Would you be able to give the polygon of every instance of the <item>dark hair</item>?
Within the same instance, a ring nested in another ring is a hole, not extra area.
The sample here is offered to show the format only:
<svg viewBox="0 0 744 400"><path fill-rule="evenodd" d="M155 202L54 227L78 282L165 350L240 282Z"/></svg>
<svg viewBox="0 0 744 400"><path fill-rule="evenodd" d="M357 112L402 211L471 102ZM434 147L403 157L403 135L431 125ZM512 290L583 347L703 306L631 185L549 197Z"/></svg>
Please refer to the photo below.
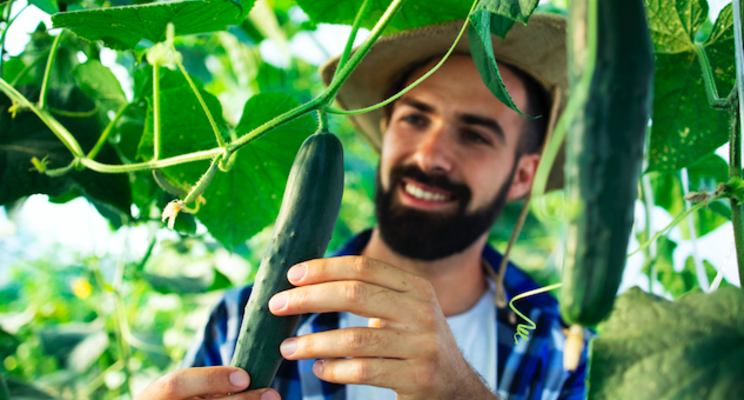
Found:
<svg viewBox="0 0 744 400"><path fill-rule="evenodd" d="M500 66L506 67L523 82L527 95L527 102L526 109L521 111L528 115L540 117L533 119L527 119L517 147L517 157L526 154L539 154L547 132L547 127L550 116L549 97L547 91L530 75L518 68L501 62ZM410 79L414 72L426 66L433 60L441 56L436 55L410 64L394 76L391 84L385 94L385 98L389 98L404 89L408 80ZM383 110L386 120L390 121L395 102L386 105Z"/></svg>

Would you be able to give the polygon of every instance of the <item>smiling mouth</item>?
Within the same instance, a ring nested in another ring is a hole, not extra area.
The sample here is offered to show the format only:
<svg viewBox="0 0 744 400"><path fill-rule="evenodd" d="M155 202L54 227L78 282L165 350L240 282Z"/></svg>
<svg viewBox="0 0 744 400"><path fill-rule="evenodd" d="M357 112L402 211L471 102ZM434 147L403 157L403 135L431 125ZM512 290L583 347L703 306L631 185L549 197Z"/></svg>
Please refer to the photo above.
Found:
<svg viewBox="0 0 744 400"><path fill-rule="evenodd" d="M401 183L403 191L415 199L426 201L443 203L451 201L454 197L451 193L429 187L409 181L405 181Z"/></svg>

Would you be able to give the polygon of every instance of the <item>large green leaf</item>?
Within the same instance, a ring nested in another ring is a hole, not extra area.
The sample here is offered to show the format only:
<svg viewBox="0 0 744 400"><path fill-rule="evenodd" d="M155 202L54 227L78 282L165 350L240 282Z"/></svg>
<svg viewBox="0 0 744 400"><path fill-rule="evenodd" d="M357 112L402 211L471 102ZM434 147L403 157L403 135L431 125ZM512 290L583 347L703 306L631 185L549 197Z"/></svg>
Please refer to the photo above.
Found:
<svg viewBox="0 0 744 400"><path fill-rule="evenodd" d="M402 30L465 18L469 12L472 2L467 0L407 0L399 12L392 20L386 32L390 33ZM297 0L298 4L315 23L352 24L356 15L364 0ZM381 17L392 0L370 0L371 4L361 26L371 29Z"/></svg>
<svg viewBox="0 0 744 400"><path fill-rule="evenodd" d="M469 44L472 56L478 71L483 81L492 93L503 103L525 117L526 115L520 111L509 94L500 74L493 50L492 43L491 30L492 18L498 19L503 17L484 11L480 11L470 16L469 39Z"/></svg>
<svg viewBox="0 0 744 400"><path fill-rule="evenodd" d="M479 0L474 10L474 14L479 13L489 13L491 18L490 29L492 33L504 38L513 24L517 21L527 24L530 16L538 6L539 0ZM482 17L472 18L475 16L471 14L471 22L475 19L480 20Z"/></svg>
<svg viewBox="0 0 744 400"><path fill-rule="evenodd" d="M48 156L49 168L58 168L66 166L72 161L71 153L31 110L20 110L14 119L8 110L12 102L6 96L0 95L0 144L0 204L5 204L21 197L39 193L55 196L63 196L67 200L82 195L92 201L110 205L124 216L129 216L131 201L131 192L126 174L103 174L86 169L79 171L73 170L62 176L53 178L32 169L31 158L41 159ZM60 116L56 118L73 134L85 152L89 151L97 140L100 133L97 117L77 118ZM49 105L58 109L75 112L90 111L95 105L79 90L74 88L68 96L53 91L48 94ZM110 146L104 146L96 159L102 162L112 164L120 164L118 157ZM33 102L38 98L39 88L22 88L22 93Z"/></svg>
<svg viewBox="0 0 744 400"><path fill-rule="evenodd" d="M711 294L691 293L673 302L645 293L637 288L633 288L618 298L608 321L599 326L600 336L592 342L590 350L591 367L588 382L588 400L628 399L641 400L681 400L691 399L724 400L744 398L744 362L744 291L734 287L724 287Z"/></svg>
<svg viewBox="0 0 744 400"><path fill-rule="evenodd" d="M318 129L315 120L310 115L306 115L273 130L242 149L239 153L235 163L228 173L217 173L205 193L207 203L197 215L214 237L229 248L234 247L248 239L273 222L277 215L291 166L296 154L305 138ZM241 136L277 116L300 105L295 99L282 93L260 93L247 100L244 108L243 115L236 129L236 135Z"/></svg>
<svg viewBox="0 0 744 400"><path fill-rule="evenodd" d="M133 48L142 38L154 43L165 40L165 29L168 23L174 23L177 35L183 35L224 30L230 25L238 24L252 7L255 0L241 0L242 9L229 0L185 0L183 1L165 1L148 4L106 8L59 13L52 16L53 28L68 28L80 37L90 41L102 40L105 46L120 50Z"/></svg>
<svg viewBox="0 0 744 400"><path fill-rule="evenodd" d="M704 0L674 1L646 0L652 37L655 46L656 76L654 92L654 111L650 142L649 171L671 171L690 165L728 141L729 118L727 113L711 109L707 100L701 68L695 50L695 37L707 19L708 9ZM732 9L730 4L721 11L709 37L703 44L709 58L720 97L725 97L732 88L735 77Z"/></svg>

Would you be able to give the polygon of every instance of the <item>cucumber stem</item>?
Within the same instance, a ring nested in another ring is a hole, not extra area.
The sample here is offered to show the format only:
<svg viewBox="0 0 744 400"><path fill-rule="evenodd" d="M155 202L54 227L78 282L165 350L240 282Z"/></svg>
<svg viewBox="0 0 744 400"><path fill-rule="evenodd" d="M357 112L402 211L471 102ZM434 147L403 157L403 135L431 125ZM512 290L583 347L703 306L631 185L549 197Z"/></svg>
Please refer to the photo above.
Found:
<svg viewBox="0 0 744 400"><path fill-rule="evenodd" d="M363 18L367 11L371 2L370 0L364 0L363 4L358 11L352 26L352 28L343 53L340 59L337 67L334 73L334 80L339 70L343 68L348 60L351 53L352 48L359 29L361 25Z"/></svg>
<svg viewBox="0 0 744 400"><path fill-rule="evenodd" d="M177 62L176 64L182 73L198 100L201 106L209 121L214 133L216 137L217 142L220 148L228 147L222 136L211 113L208 108L201 95L181 62Z"/></svg>
<svg viewBox="0 0 744 400"><path fill-rule="evenodd" d="M371 106L360 109L352 110L344 110L334 109L330 107L325 107L324 111L334 114L347 115L352 115L365 113L379 109L393 102L414 88L438 70L448 58L454 50L456 46L463 34L469 23L469 18L466 18L460 31L454 42L440 61L430 70L418 79L396 94L381 102ZM478 0L473 3L469 15L473 12L474 8L478 4ZM337 72L340 68L340 63L336 70Z"/></svg>

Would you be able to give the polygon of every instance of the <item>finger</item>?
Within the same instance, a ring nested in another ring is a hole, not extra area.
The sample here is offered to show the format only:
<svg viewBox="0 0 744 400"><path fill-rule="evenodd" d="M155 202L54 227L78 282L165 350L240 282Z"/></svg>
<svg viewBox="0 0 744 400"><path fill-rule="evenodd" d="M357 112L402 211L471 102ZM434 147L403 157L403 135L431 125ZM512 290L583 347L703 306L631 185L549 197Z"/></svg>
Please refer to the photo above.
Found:
<svg viewBox="0 0 744 400"><path fill-rule="evenodd" d="M288 272L288 280L296 286L302 286L324 282L350 280L359 280L400 292L406 292L417 289L421 290L431 286L428 280L380 261L361 256L347 256L312 260L293 266Z"/></svg>
<svg viewBox="0 0 744 400"><path fill-rule="evenodd" d="M315 284L311 286L294 288L274 295L269 302L269 308L272 313L278 316L282 316L312 313L343 312L351 312L357 315L370 318L380 318L407 325L424 313L431 314L435 308L410 296L374 285L359 281L344 281Z"/></svg>
<svg viewBox="0 0 744 400"><path fill-rule="evenodd" d="M380 358L349 358L345 359L326 359L317 361L313 367L313 371L316 376L324 381L341 384L358 384L389 388L399 393L407 391L412 383L411 370L411 363L406 360L400 360Z"/></svg>
<svg viewBox="0 0 744 400"><path fill-rule="evenodd" d="M401 359L410 359L421 353L425 353L432 348L436 348L436 339L427 340L426 335L414 334L392 329L354 328L343 329L305 335L287 339L281 344L280 348L283 358L291 360L354 357L377 357Z"/></svg>
<svg viewBox="0 0 744 400"><path fill-rule="evenodd" d="M203 367L201 368L192 368L174 371L162 377L153 383L137 396L136 400L152 400L159 399L182 400L200 396L240 392L248 387L250 380L248 375L244 370L234 367ZM259 394L256 399L260 398Z"/></svg>
<svg viewBox="0 0 744 400"><path fill-rule="evenodd" d="M256 390L248 391L231 395L224 397L220 397L220 400L281 400L280 396L275 390L271 389L258 389Z"/></svg>

